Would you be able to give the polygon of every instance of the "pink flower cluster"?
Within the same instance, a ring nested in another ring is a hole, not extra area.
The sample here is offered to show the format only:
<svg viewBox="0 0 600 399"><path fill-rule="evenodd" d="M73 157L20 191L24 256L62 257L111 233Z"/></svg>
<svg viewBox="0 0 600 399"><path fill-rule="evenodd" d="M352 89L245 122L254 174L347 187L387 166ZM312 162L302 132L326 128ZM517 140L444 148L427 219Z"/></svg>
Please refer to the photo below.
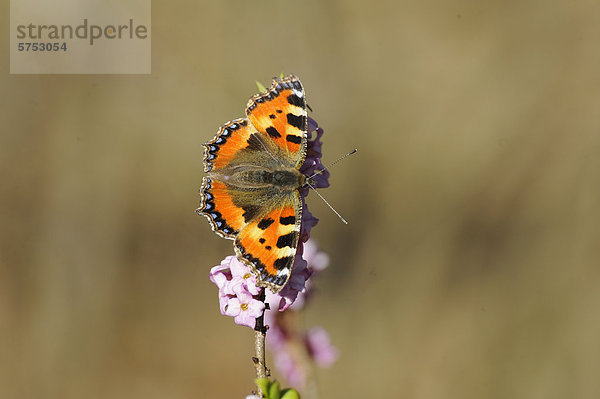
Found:
<svg viewBox="0 0 600 399"><path fill-rule="evenodd" d="M216 266L211 269L209 278L218 287L220 310L223 315L234 317L235 324L244 325L253 328L255 327L256 318L261 316L265 308L265 303L257 299L262 289L256 286L256 279L247 266L240 262L236 256L228 256L222 261L220 265Z"/></svg>
<svg viewBox="0 0 600 399"><path fill-rule="evenodd" d="M314 327L304 332L294 330L287 320L304 307L313 292L311 277L328 266L329 257L319 249L313 240L308 240L301 248L288 284L281 292L274 294L267 289L265 302L269 304L269 309L258 299L262 289L256 286L256 279L247 266L241 262L234 256L228 256L219 265L211 268L210 279L219 289L220 310L223 315L234 317L234 323L254 328L258 317L264 313L264 324L269 326L265 341L273 354L274 366L289 384L299 388L305 385L308 370L302 357L311 359L319 367L328 367L338 359L338 351L331 343L328 333L321 327ZM296 349L304 348L300 355Z"/></svg>

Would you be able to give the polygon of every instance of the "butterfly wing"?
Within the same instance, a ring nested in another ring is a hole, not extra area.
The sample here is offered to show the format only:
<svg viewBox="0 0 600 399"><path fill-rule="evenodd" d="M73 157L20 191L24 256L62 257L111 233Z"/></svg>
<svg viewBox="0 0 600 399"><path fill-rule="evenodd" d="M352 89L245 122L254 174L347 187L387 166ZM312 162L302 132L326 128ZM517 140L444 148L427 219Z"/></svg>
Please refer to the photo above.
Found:
<svg viewBox="0 0 600 399"><path fill-rule="evenodd" d="M302 84L294 74L282 79L274 79L271 87L265 92L254 96L249 100L246 111L247 117L256 129L272 140L281 151L283 157L288 165L295 167L299 169L304 160L307 143L307 116L305 94Z"/></svg>
<svg viewBox="0 0 600 399"><path fill-rule="evenodd" d="M232 240L250 218L244 209L234 202L234 194L224 182L209 175L203 179L203 183L200 190L201 198L200 207L195 211L207 217L213 230L219 235ZM239 157L239 151L243 150L254 142L251 135L259 134L247 119L237 119L222 125L213 140L205 144L204 165L205 172L217 172L227 167Z"/></svg>
<svg viewBox="0 0 600 399"><path fill-rule="evenodd" d="M204 156L204 171L209 172L227 167L231 162L235 160L240 150L246 149L252 141L251 136L258 132L247 119L236 119L221 126L213 139L204 145L205 149Z"/></svg>
<svg viewBox="0 0 600 399"><path fill-rule="evenodd" d="M293 191L287 196L281 199L280 203L274 205L272 210L256 218L241 230L235 240L235 248L238 258L248 265L256 276L258 285L268 287L275 293L279 292L286 284L291 274L299 239L302 208L300 196L297 191Z"/></svg>

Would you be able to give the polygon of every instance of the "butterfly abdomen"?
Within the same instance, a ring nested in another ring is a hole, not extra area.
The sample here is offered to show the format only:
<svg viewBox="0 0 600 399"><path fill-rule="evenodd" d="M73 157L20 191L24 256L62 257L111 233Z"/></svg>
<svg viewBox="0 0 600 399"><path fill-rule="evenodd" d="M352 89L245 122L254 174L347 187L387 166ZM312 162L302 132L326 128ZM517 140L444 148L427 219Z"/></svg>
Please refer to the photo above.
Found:
<svg viewBox="0 0 600 399"><path fill-rule="evenodd" d="M293 190L303 186L305 178L297 169L283 168L269 169L243 168L232 173L224 179L229 184L241 188L245 188L249 189L270 187L277 188L284 190Z"/></svg>

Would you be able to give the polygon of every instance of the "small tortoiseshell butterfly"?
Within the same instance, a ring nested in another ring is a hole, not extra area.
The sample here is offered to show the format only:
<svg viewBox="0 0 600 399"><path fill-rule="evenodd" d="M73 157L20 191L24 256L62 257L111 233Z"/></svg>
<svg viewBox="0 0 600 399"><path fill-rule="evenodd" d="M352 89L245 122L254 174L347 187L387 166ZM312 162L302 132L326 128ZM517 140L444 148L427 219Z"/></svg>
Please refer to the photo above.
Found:
<svg viewBox="0 0 600 399"><path fill-rule="evenodd" d="M303 86L297 76L291 75L285 78L275 79L269 90L251 97L246 108L246 118L233 120L221 126L213 139L205 144L204 169L207 174L200 189L201 201L197 213L207 217L214 231L222 237L234 240L234 246L237 257L250 268L257 278L257 285L268 288L275 293L279 292L286 284L290 276L299 240L302 209L300 190L309 180L299 170L305 159L307 148L307 108Z"/></svg>

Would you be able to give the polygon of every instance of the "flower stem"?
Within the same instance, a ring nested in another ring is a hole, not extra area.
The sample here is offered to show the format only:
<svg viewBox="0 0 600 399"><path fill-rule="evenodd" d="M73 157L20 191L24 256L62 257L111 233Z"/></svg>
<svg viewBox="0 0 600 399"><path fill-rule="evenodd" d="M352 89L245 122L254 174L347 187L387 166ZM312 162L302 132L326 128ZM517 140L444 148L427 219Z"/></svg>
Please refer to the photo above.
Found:
<svg viewBox="0 0 600 399"><path fill-rule="evenodd" d="M270 373L266 366L265 353L265 340L267 328L264 324L264 313L268 308L269 304L265 303L265 308L261 316L256 319L255 329L255 355L252 359L255 365L257 379L268 377ZM266 288L263 288L260 294L259 299L260 301L265 302L266 296ZM259 389L258 395L262 397L264 393Z"/></svg>

